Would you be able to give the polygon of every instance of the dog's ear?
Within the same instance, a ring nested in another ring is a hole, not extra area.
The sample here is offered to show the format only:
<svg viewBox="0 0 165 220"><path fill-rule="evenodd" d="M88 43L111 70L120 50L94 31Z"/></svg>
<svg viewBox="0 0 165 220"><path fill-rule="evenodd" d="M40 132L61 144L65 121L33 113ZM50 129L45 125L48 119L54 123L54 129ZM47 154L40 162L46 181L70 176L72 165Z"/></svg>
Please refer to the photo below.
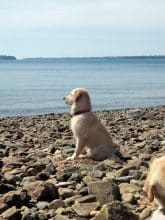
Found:
<svg viewBox="0 0 165 220"><path fill-rule="evenodd" d="M150 202L151 202L155 199L154 198L156 187L154 184L148 184L146 188L147 194L147 196Z"/></svg>
<svg viewBox="0 0 165 220"><path fill-rule="evenodd" d="M84 93L80 90L81 91L76 91L75 97L74 98L76 102L80 100L83 94Z"/></svg>

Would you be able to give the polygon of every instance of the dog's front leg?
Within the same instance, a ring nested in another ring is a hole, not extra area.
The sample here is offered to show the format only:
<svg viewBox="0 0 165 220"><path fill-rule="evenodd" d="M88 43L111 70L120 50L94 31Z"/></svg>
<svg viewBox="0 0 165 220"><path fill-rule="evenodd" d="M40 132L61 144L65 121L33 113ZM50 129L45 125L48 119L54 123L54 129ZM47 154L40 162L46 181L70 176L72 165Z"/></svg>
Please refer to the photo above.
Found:
<svg viewBox="0 0 165 220"><path fill-rule="evenodd" d="M85 146L86 141L81 139L77 139L76 142L76 146L74 154L70 157L67 158L67 160L71 160L69 159L73 160L77 159L79 156L82 150Z"/></svg>

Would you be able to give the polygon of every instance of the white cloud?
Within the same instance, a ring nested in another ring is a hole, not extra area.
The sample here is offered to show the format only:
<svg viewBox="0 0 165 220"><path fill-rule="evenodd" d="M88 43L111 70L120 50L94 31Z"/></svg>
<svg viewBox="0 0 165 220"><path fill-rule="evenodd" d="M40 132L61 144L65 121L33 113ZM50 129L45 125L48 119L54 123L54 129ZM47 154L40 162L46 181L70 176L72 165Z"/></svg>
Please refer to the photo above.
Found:
<svg viewBox="0 0 165 220"><path fill-rule="evenodd" d="M2 0L0 3L0 28L25 28L29 29L34 28L56 27L61 28L85 28L108 29L114 31L155 31L159 32L165 31L165 15L164 11L165 5L165 1L161 0L91 0L87 1L79 0L65 0L57 1L49 0L45 1L41 0L31 0L27 1L23 0L13 0L12 3L8 0Z"/></svg>

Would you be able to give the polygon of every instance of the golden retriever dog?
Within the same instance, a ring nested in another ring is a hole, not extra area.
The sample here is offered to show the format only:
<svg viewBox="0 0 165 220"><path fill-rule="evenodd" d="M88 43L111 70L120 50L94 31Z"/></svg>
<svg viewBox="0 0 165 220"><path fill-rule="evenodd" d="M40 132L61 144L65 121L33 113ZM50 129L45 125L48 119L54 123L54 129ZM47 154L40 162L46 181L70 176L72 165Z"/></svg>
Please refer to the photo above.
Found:
<svg viewBox="0 0 165 220"><path fill-rule="evenodd" d="M113 155L113 150L114 148L112 140L107 131L103 125L96 117L91 111L92 107L91 108L91 103L89 95L86 89L82 88L77 88L73 90L72 90L70 94L67 96L63 98L66 104L71 105L71 113L72 117L71 122L71 127L74 137L76 140L76 145L74 154L70 157L67 159L71 159L73 160L79 158L90 158L96 160L103 160L108 158ZM87 155L80 155L80 153L86 148L87 153L85 154Z"/></svg>
<svg viewBox="0 0 165 220"><path fill-rule="evenodd" d="M145 182L144 189L146 192L149 200L151 203L154 199L154 198L158 201L159 205L159 208L163 210L164 212L165 208L165 156L164 156L157 158L152 161L150 167L149 166L149 171Z"/></svg>

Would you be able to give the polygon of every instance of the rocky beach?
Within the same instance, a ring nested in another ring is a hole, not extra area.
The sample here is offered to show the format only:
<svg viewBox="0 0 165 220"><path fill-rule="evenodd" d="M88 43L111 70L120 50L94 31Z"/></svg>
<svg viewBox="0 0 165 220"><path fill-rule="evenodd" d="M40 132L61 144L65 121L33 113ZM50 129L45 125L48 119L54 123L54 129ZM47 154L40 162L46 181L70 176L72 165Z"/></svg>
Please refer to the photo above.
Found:
<svg viewBox="0 0 165 220"><path fill-rule="evenodd" d="M154 158L164 155L165 149L165 106L159 107L117 110L94 112L103 123L109 132L114 142L122 155L121 160L115 161L111 158L101 162L83 159L72 161L65 160L74 152L75 143L70 128L70 114L53 114L34 116L0 118L0 219L19 220L45 220L49 219L54 220L84 220L88 219L95 220L123 220L146 219L157 208L157 204L153 203L149 203L143 190L143 187L147 172L149 162Z"/></svg>

